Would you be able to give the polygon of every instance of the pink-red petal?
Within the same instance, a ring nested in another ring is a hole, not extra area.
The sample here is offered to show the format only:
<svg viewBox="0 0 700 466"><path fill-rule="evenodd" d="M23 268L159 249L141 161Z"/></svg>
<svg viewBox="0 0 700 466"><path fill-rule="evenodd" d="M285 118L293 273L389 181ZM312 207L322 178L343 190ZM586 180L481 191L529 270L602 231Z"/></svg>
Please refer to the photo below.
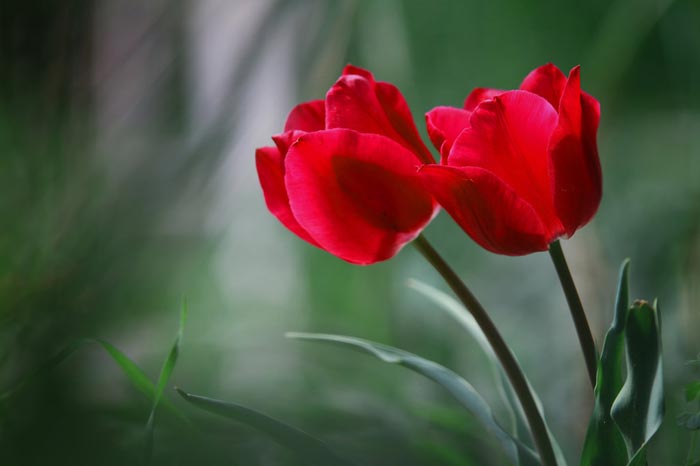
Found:
<svg viewBox="0 0 700 466"><path fill-rule="evenodd" d="M496 175L537 211L552 237L563 233L561 225L555 216L551 188L547 148L549 140L557 120L557 113L547 101L532 93L521 91L509 91L498 96L491 100L483 101L472 114L469 128L463 131L454 143L448 159L448 165L463 167L480 167Z"/></svg>
<svg viewBox="0 0 700 466"><path fill-rule="evenodd" d="M441 163L447 163L448 155L453 144L459 134L470 125L469 121L471 116L471 112L466 110L452 107L441 106L432 109L426 115L426 123L429 136L433 144L439 151L441 155Z"/></svg>
<svg viewBox="0 0 700 466"><path fill-rule="evenodd" d="M316 242L308 233L304 228L299 225L291 211L284 181L284 158L277 148L273 147L263 147L256 149L256 167L260 183L268 210L286 227L301 238L314 245L319 246Z"/></svg>
<svg viewBox="0 0 700 466"><path fill-rule="evenodd" d="M546 250L551 239L533 207L523 199L494 174L484 169L473 167L461 168L437 165L428 165L421 168L420 174L426 186L457 223L473 240L486 249L495 253L507 255L520 255Z"/></svg>
<svg viewBox="0 0 700 466"><path fill-rule="evenodd" d="M348 65L344 73L326 94L326 129L340 128L351 129L359 132L378 134L391 138L413 152L425 163L434 163L432 156L422 141L414 123L409 107L398 89L390 83L376 82L370 73L360 68Z"/></svg>
<svg viewBox="0 0 700 466"><path fill-rule="evenodd" d="M415 238L434 215L437 205L418 177L417 170L420 163L416 156L399 144L381 135L359 133L351 130L338 129L306 134L291 147L285 162L286 170L285 181L292 211L299 224L313 236L322 248L346 261L358 264L369 264L390 258L407 242Z"/></svg>
<svg viewBox="0 0 700 466"><path fill-rule="evenodd" d="M497 96L502 94L507 91L498 89L488 88L475 88L468 96L465 100L464 105L464 110L472 111L483 101L492 99Z"/></svg>
<svg viewBox="0 0 700 466"><path fill-rule="evenodd" d="M534 93L544 98L552 105L554 109L558 109L560 100L567 80L565 76L560 69L551 63L546 64L537 68L528 74L521 84L520 89Z"/></svg>
<svg viewBox="0 0 700 466"><path fill-rule="evenodd" d="M596 142L596 134L600 113L597 101L580 90L580 68L575 66L571 71L561 98L558 121L549 144L555 210L569 236L591 219L597 210L602 196L602 177Z"/></svg>
<svg viewBox="0 0 700 466"><path fill-rule="evenodd" d="M323 130L325 126L325 102L322 100L316 100L304 103L298 105L292 109L287 118L284 130L286 132L293 130L298 130L308 132Z"/></svg>

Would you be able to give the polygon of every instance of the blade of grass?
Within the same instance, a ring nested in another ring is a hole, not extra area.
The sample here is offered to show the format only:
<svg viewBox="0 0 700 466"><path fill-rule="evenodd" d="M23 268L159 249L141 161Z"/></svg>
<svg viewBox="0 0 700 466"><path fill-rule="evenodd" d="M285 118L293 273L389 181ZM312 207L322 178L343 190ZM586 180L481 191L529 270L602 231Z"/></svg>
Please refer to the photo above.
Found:
<svg viewBox="0 0 700 466"><path fill-rule="evenodd" d="M146 425L146 450L145 455L147 465L152 457L154 431L155 413L164 391L176 364L179 355L181 342L183 337L187 311L187 304L183 299L178 331L175 340L167 357L161 369L156 387L153 394L152 405Z"/></svg>
<svg viewBox="0 0 700 466"><path fill-rule="evenodd" d="M311 464L317 466L354 466L350 462L336 455L325 443L300 429L273 418L255 410L237 404L196 395L188 393L176 387L176 391L188 402L201 409L246 425L267 435L281 445L287 448L298 456L306 464Z"/></svg>
<svg viewBox="0 0 700 466"><path fill-rule="evenodd" d="M15 386L0 393L0 403L7 402L24 388L42 377L48 372L55 368L79 350L89 345L96 345L104 350L117 365L135 388L150 400L154 400L156 391L155 387L141 368L132 360L120 350L110 343L104 340L96 338L81 338L70 343L55 355L46 361L37 369L19 381ZM163 400L163 405L182 420L187 421L186 416L168 400Z"/></svg>

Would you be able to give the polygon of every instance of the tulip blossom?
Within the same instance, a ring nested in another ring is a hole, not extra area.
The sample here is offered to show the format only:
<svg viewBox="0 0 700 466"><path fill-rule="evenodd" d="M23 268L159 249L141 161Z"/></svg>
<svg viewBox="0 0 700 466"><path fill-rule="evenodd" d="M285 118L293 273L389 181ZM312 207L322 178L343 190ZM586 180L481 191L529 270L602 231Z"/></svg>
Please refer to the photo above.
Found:
<svg viewBox="0 0 700 466"><path fill-rule="evenodd" d="M283 133L272 137L276 146L259 148L256 152L256 167L268 209L283 225L306 241L351 263L370 264L390 258L405 244L415 238L436 213L437 204L417 173L421 165L433 162L432 156L420 138L405 100L396 87L388 83L375 81L370 72L348 65L342 75L327 93L326 98L301 104L293 109L287 119Z"/></svg>
<svg viewBox="0 0 700 466"><path fill-rule="evenodd" d="M441 164L424 166L420 172L424 182L439 202L465 231L482 247L496 253L508 255L521 255L548 249L549 244L561 237L569 237L591 219L597 210L602 194L602 181L596 141L600 112L598 101L580 89L580 71L578 66L572 69L568 78L554 65L548 64L534 70L525 79L518 90L475 89L467 98L463 108L437 107L425 115L430 139L441 154Z"/></svg>

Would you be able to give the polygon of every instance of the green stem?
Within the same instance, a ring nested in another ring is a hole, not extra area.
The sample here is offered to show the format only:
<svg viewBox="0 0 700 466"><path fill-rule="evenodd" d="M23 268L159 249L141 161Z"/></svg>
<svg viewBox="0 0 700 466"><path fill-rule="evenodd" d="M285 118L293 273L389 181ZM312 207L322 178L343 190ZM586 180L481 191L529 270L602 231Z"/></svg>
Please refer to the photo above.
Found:
<svg viewBox="0 0 700 466"><path fill-rule="evenodd" d="M538 408L528 383L522 371L513 354L484 308L464 283L427 240L423 235L419 235L413 243L430 264L437 270L456 295L474 317L500 361L508 377L519 400L530 427L533 439L540 456L542 466L557 466L556 458L543 417Z"/></svg>
<svg viewBox="0 0 700 466"><path fill-rule="evenodd" d="M595 389L597 368L597 354L593 337L579 296L565 258L559 241L558 240L550 244L549 252L553 262L566 298L576 330L585 361L591 385Z"/></svg>

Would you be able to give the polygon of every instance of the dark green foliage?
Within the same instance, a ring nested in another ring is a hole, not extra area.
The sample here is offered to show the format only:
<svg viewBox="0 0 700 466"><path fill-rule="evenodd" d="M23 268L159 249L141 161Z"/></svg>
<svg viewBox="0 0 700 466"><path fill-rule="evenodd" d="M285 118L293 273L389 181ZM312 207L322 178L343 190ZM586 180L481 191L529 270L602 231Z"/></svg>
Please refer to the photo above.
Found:
<svg viewBox="0 0 700 466"><path fill-rule="evenodd" d="M612 416L624 438L630 458L629 465L646 465L646 446L660 426L664 415L664 398L661 338L661 327L658 304L651 305L644 301L637 301L629 308L625 330L625 337L627 360L627 379L612 407Z"/></svg>
<svg viewBox="0 0 700 466"><path fill-rule="evenodd" d="M606 335L598 364L594 409L588 429L581 457L580 466L609 466L626 465L628 460L626 448L622 437L611 416L611 409L614 401L623 385L624 343L624 335L629 302L629 263L627 259L621 267L613 322Z"/></svg>

